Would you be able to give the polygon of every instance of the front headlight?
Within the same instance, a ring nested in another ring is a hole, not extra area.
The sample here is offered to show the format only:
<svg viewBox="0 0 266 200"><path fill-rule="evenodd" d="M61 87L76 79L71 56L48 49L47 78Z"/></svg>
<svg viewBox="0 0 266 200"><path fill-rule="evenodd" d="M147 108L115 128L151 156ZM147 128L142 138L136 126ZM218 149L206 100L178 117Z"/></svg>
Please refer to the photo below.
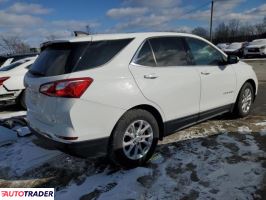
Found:
<svg viewBox="0 0 266 200"><path fill-rule="evenodd" d="M260 46L260 50L265 50L266 49L266 45L261 47Z"/></svg>

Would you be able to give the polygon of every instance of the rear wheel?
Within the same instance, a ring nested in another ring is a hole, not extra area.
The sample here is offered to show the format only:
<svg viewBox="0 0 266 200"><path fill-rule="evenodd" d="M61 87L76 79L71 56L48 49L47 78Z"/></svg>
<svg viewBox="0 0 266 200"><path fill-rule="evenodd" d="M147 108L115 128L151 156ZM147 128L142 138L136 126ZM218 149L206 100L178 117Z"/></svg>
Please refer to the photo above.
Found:
<svg viewBox="0 0 266 200"><path fill-rule="evenodd" d="M134 110L131 110L124 114L118 122L113 132L111 140L109 146L109 156L112 161L116 164L127 167L133 167L141 165L148 161L154 152L158 142L159 128L156 120L152 114L144 110L138 109Z"/></svg>
<svg viewBox="0 0 266 200"><path fill-rule="evenodd" d="M254 90L251 84L247 82L247 83L244 84L240 91L235 107L235 114L239 117L246 117L250 112L254 99Z"/></svg>

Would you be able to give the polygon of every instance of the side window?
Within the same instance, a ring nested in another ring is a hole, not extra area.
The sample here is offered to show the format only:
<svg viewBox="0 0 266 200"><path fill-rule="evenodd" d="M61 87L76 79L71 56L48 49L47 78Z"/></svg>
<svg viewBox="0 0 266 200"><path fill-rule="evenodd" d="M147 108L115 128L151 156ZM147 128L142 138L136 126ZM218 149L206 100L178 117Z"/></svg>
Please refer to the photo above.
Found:
<svg viewBox="0 0 266 200"><path fill-rule="evenodd" d="M160 38L156 38L150 39L150 43L154 52L158 67L159 66L184 66L188 65L187 54L184 44L184 43L182 38L174 37L162 37Z"/></svg>
<svg viewBox="0 0 266 200"><path fill-rule="evenodd" d="M156 66L156 65L153 55L150 45L148 41L146 41L139 51L137 56L134 61L137 64L147 66Z"/></svg>
<svg viewBox="0 0 266 200"><path fill-rule="evenodd" d="M192 38L187 37L186 40L187 43L193 58L193 61L195 65L217 65L225 60L225 57L218 50L211 46L207 43L203 41L198 39Z"/></svg>
<svg viewBox="0 0 266 200"><path fill-rule="evenodd" d="M125 47L133 40L131 39L122 39L120 40L113 40L99 41L91 42L84 52L84 54L79 62L78 66L72 69L72 72L77 71L86 70L91 68L100 66L108 62L115 56Z"/></svg>

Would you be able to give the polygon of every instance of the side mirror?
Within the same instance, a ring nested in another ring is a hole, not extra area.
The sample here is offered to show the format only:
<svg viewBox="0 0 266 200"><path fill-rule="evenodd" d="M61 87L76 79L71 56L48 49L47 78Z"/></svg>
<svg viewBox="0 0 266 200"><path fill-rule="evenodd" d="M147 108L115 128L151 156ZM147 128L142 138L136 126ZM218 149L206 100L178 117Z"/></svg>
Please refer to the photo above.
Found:
<svg viewBox="0 0 266 200"><path fill-rule="evenodd" d="M239 62L239 57L238 57L234 55L228 55L227 60L227 64L235 64Z"/></svg>

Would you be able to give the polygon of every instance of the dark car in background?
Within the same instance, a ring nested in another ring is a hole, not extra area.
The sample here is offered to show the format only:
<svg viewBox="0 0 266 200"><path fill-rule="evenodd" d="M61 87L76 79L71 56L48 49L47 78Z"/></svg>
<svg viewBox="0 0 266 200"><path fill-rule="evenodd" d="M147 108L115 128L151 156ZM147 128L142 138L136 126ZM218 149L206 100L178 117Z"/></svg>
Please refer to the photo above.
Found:
<svg viewBox="0 0 266 200"><path fill-rule="evenodd" d="M239 57L243 57L244 55L244 49L247 45L249 43L245 42L236 42L232 43L226 48L222 50L228 55L235 55Z"/></svg>

